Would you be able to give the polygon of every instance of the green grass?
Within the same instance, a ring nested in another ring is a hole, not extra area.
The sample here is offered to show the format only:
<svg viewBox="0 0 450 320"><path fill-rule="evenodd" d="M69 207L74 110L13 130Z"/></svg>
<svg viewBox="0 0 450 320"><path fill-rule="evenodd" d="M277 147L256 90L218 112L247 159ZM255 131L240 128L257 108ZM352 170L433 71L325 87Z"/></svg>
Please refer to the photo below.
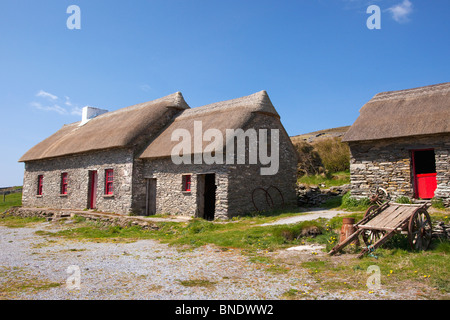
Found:
<svg viewBox="0 0 450 320"><path fill-rule="evenodd" d="M186 287L201 287L210 288L215 287L216 282L212 282L206 279L190 279L188 280L178 280L178 282L182 285Z"/></svg>
<svg viewBox="0 0 450 320"><path fill-rule="evenodd" d="M310 274L314 276L321 286L327 289L345 288L342 285L344 281L352 289L363 289L368 277L367 272L367 268L372 265L379 266L381 273L381 283L384 288L393 289L408 282L410 287L419 286L423 284L430 286L442 292L450 293L450 268L449 270L450 258L449 243L440 243L436 241L430 250L421 252L413 252L403 249L390 247L377 249L376 252L378 259L367 256L361 259L351 259L333 260L328 257L320 261L310 261L302 263L302 266L310 270Z"/></svg>
<svg viewBox="0 0 450 320"><path fill-rule="evenodd" d="M298 181L299 182L306 185L313 185L318 186L323 185L327 188L334 186L338 186L350 183L350 171L341 171L343 172L338 172L325 175L306 175L299 178Z"/></svg>
<svg viewBox="0 0 450 320"><path fill-rule="evenodd" d="M342 197L342 201L341 208L353 211L363 211L367 210L368 207L372 205L369 198L362 198L360 199L352 197L350 191L349 191Z"/></svg>
<svg viewBox="0 0 450 320"><path fill-rule="evenodd" d="M160 230L145 230L137 226L128 227L110 226L105 226L92 222L87 222L82 219L77 219L71 228L55 232L43 231L36 231L38 235L60 237L71 239L82 239L96 241L132 241L140 239L153 239L173 245L197 247L209 244L213 244L221 248L237 248L252 252L260 250L270 251L299 244L304 241L313 239L302 235L302 231L313 227L324 232L317 239L324 242L320 237L326 237L325 235L332 232L331 228L326 232L327 227L325 221L305 221L298 224L270 226L259 226L259 224L266 222L274 217L257 217L245 217L240 220L226 223L205 221L201 219L194 219L189 222L156 222ZM288 214L284 212L283 216Z"/></svg>
<svg viewBox="0 0 450 320"><path fill-rule="evenodd" d="M8 209L15 206L21 206L22 204L22 193L13 193L5 196L5 202L3 202L3 195L0 195L0 213L2 213Z"/></svg>
<svg viewBox="0 0 450 320"><path fill-rule="evenodd" d="M40 223L46 221L46 219L45 218L33 217L29 217L25 218L14 216L2 214L0 214L0 225L3 226L11 228L24 228L36 223Z"/></svg>

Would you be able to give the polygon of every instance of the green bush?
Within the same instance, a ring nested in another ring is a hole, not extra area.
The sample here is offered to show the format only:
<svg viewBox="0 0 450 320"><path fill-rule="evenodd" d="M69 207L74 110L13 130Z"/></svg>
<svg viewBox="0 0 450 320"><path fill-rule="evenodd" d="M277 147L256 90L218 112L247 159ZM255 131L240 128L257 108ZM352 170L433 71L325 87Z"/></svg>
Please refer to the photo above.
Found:
<svg viewBox="0 0 450 320"><path fill-rule="evenodd" d="M342 203L341 207L346 209L353 210L364 210L368 208L371 204L370 199L368 198L363 198L357 199L359 198L352 197L350 192L349 190L342 198Z"/></svg>
<svg viewBox="0 0 450 320"><path fill-rule="evenodd" d="M298 172L298 176L311 175L316 175L324 171L323 165L319 155L312 145L306 142L299 142L294 145L297 152L298 160L298 166L297 170Z"/></svg>
<svg viewBox="0 0 450 320"><path fill-rule="evenodd" d="M410 198L405 196L401 196L397 198L395 202L401 204L412 204L412 202Z"/></svg>
<svg viewBox="0 0 450 320"><path fill-rule="evenodd" d="M333 173L336 172L349 170L350 166L350 151L348 145L344 143L342 143L340 138L334 137L336 138L330 138L319 141L314 144L314 148L317 152L326 170Z"/></svg>

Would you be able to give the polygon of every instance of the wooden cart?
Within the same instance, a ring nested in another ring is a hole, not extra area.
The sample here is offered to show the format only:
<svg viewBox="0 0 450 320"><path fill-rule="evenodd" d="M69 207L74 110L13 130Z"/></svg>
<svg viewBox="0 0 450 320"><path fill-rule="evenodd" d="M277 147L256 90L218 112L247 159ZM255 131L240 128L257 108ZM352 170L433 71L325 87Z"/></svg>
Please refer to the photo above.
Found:
<svg viewBox="0 0 450 320"><path fill-rule="evenodd" d="M400 204L389 201L381 202L376 194L372 199L376 204L368 208L362 220L354 225L356 231L347 238L332 249L328 254L333 255L360 236L361 236L365 245L358 257L360 258L369 252L371 252L380 246L397 233L407 234L410 245L413 250L426 250L431 242L432 232L431 220L427 210L429 204Z"/></svg>

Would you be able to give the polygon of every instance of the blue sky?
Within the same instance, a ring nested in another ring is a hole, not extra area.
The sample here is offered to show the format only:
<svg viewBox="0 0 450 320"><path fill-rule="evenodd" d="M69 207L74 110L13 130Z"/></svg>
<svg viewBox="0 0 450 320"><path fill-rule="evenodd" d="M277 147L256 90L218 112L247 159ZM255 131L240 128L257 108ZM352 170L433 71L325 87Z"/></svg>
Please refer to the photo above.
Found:
<svg viewBox="0 0 450 320"><path fill-rule="evenodd" d="M135 0L131 1L79 0L1 0L0 5L0 106L1 127L0 186L22 185L24 164L16 162L27 150L59 129L63 124L79 121L81 108L86 105L113 110L181 91L190 106L194 107L247 95L266 89L288 133L292 135L352 124L356 119L361 106L379 92L403 89L450 81L450 18L450 2L446 0L300 0L294 1L276 0ZM68 30L66 22L70 15L66 11L70 5L78 5L81 11L81 29ZM366 12L369 5L377 5L381 10L381 29L368 30L366 22L371 15Z"/></svg>

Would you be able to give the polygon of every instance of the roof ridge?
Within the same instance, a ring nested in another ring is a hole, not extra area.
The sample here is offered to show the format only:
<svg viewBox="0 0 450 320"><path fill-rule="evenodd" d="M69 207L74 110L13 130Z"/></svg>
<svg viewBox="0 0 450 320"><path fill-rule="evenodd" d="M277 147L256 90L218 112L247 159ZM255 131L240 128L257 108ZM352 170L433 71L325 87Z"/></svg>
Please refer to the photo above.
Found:
<svg viewBox="0 0 450 320"><path fill-rule="evenodd" d="M245 107L252 108L253 106L254 111L260 111L273 114L279 116L275 109L266 91L262 89L262 91L257 92L250 95L241 97L212 103L198 107L188 109L178 116L177 119L181 119L195 116L207 113L218 112L222 112Z"/></svg>
<svg viewBox="0 0 450 320"><path fill-rule="evenodd" d="M393 91L388 91L379 93L374 96L369 102L373 102L385 100L406 98L407 97L414 97L441 92L443 93L449 91L450 91L450 82L445 82L447 83L442 83L431 85L413 88Z"/></svg>
<svg viewBox="0 0 450 320"><path fill-rule="evenodd" d="M115 115L124 112L135 110L142 108L147 107L151 105L165 101L170 101L174 102L174 106L178 107L182 109L190 109L189 105L186 102L181 92L177 91L177 92L171 94L157 99L145 102L140 103L126 107L122 108L97 116L95 119L100 118L107 117L111 115Z"/></svg>

